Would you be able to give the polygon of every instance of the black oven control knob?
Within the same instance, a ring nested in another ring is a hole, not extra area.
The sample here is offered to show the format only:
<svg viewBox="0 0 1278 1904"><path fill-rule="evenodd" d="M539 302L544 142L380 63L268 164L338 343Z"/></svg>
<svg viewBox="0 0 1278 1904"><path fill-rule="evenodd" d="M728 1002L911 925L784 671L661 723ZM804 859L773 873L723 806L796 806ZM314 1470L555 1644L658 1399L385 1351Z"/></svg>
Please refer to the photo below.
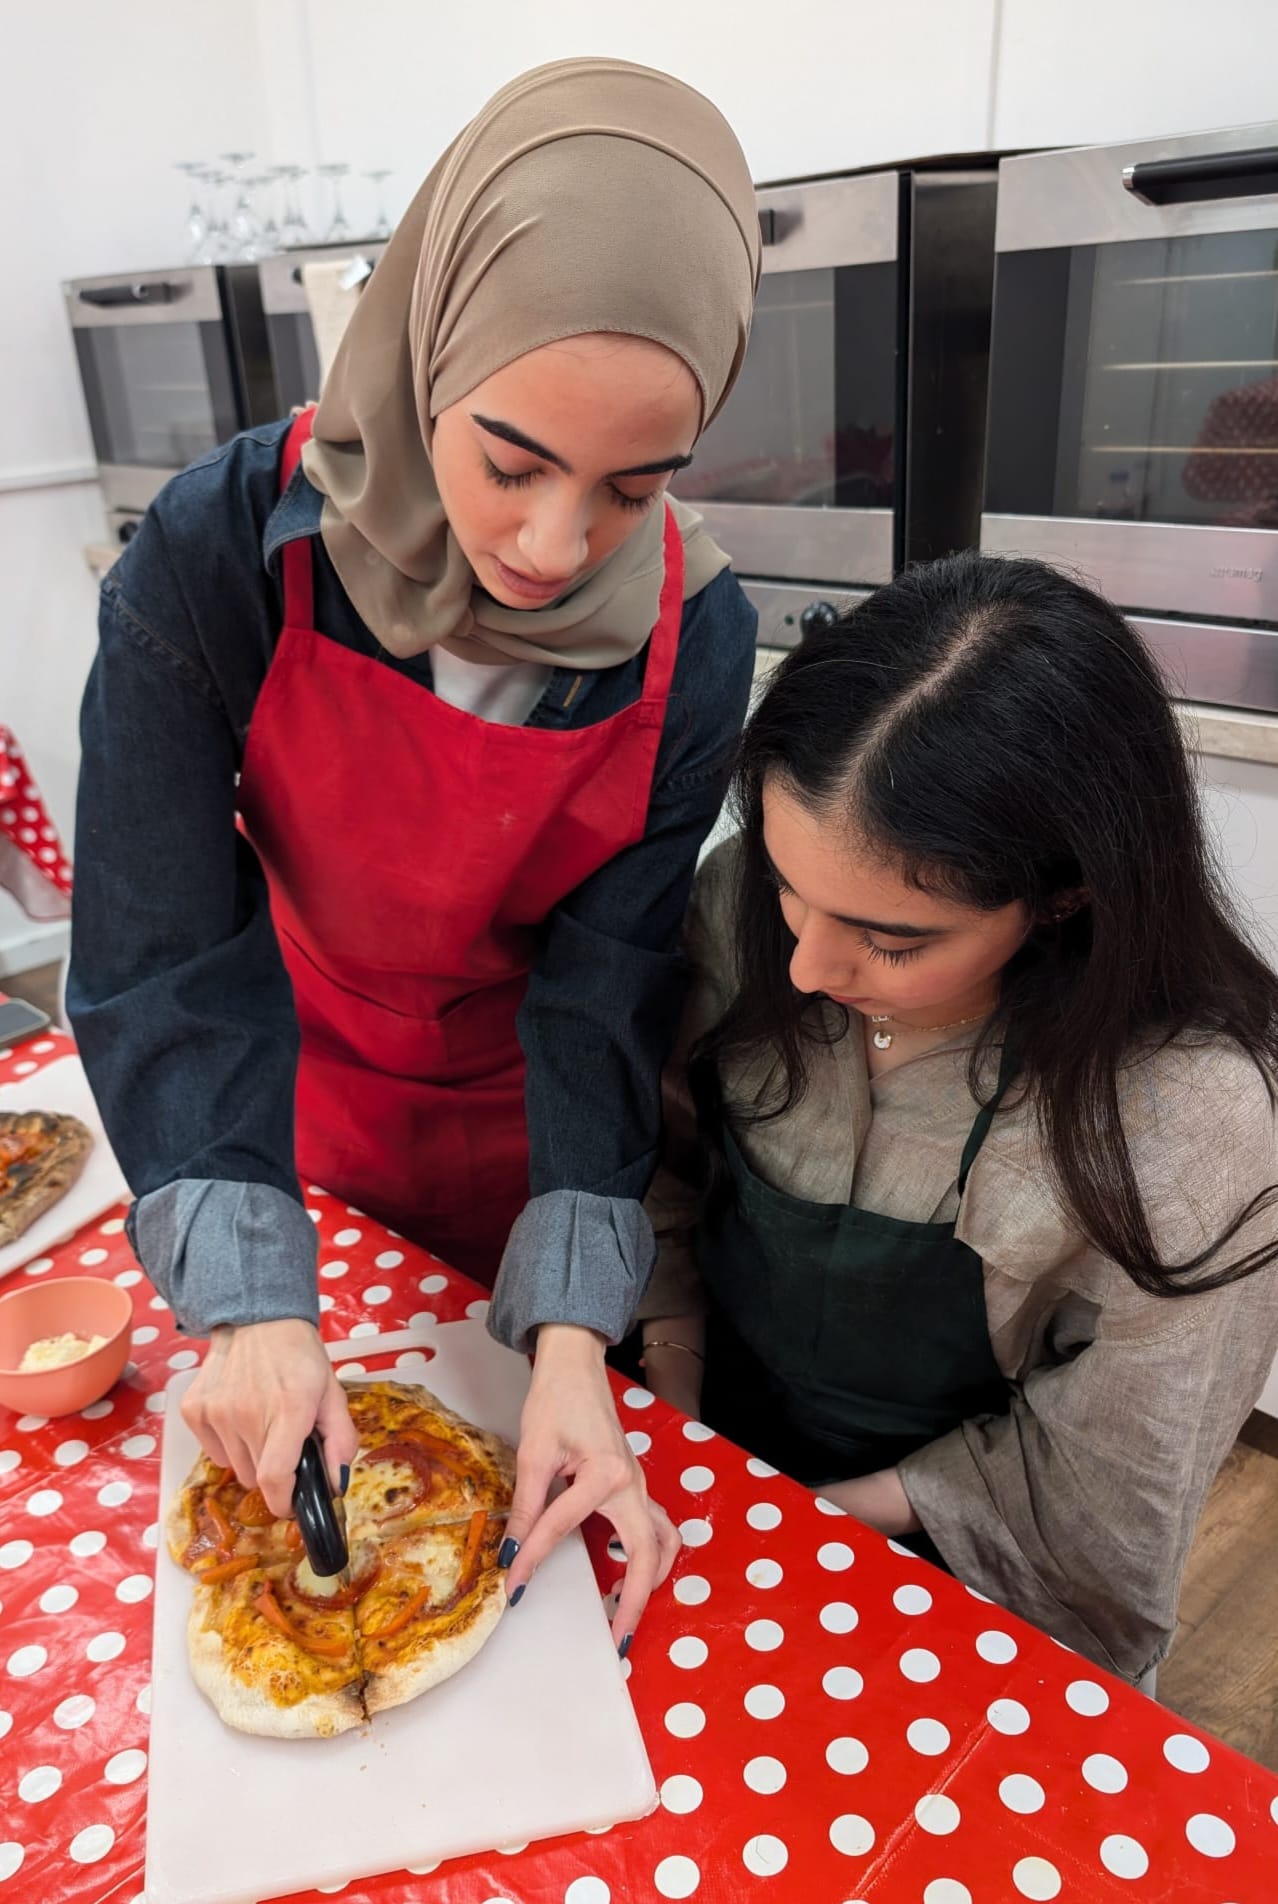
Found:
<svg viewBox="0 0 1278 1904"><path fill-rule="evenodd" d="M800 614L799 621L801 634L805 637L832 627L838 619L838 611L830 602L823 600L814 600L807 605Z"/></svg>

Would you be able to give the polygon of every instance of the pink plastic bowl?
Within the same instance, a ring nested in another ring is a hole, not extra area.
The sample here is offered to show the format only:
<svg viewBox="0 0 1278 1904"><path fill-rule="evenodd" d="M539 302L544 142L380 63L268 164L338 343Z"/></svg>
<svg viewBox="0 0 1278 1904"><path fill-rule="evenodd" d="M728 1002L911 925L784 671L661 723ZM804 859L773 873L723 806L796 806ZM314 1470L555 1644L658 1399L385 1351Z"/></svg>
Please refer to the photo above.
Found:
<svg viewBox="0 0 1278 1904"><path fill-rule="evenodd" d="M101 1399L120 1378L129 1355L133 1306L128 1290L93 1277L68 1277L22 1287L0 1298L0 1403L20 1413L51 1417L74 1413ZM106 1338L102 1347L75 1363L56 1369L21 1374L18 1368L27 1349L38 1340L70 1333L88 1338L98 1334Z"/></svg>

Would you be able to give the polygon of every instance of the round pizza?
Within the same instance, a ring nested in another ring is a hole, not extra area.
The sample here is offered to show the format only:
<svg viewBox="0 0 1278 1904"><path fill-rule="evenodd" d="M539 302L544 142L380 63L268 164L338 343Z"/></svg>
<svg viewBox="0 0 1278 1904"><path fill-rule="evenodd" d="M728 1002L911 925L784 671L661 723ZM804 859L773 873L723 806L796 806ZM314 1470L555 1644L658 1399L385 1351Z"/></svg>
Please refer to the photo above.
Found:
<svg viewBox="0 0 1278 1904"><path fill-rule="evenodd" d="M345 1573L326 1580L311 1572L296 1521L273 1518L258 1489L244 1490L232 1474L201 1456L167 1512L166 1533L170 1554L194 1578L195 1594L187 1630L192 1676L226 1723L245 1732L291 1738L334 1736L423 1693L463 1667L481 1648L506 1607L504 1577L497 1564L514 1482L514 1452L504 1441L467 1423L422 1387L375 1378L345 1385L360 1444L343 1503L350 1563Z"/></svg>

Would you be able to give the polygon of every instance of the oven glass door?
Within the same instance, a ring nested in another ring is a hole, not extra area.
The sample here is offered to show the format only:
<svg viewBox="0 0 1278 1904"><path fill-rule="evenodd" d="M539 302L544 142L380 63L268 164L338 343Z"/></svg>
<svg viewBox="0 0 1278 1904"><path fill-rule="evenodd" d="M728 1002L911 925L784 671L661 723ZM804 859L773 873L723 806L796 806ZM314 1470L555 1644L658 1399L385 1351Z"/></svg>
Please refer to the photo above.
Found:
<svg viewBox="0 0 1278 1904"><path fill-rule="evenodd" d="M134 323L123 317L118 324L98 324L73 330L97 457L101 464L177 470L233 436L241 425L224 327L220 321L181 321Z"/></svg>
<svg viewBox="0 0 1278 1904"><path fill-rule="evenodd" d="M272 371L279 414L284 415L296 407L317 401L319 396L320 368L313 323L308 309L295 312L267 313L267 325Z"/></svg>
<svg viewBox="0 0 1278 1904"><path fill-rule="evenodd" d="M1260 229L1169 236L1098 245L1004 252L997 261L986 498L986 509L997 514L1124 523L1278 529L1278 231Z"/></svg>
<svg viewBox="0 0 1278 1904"><path fill-rule="evenodd" d="M775 273L762 278L751 338L739 381L725 409L698 441L693 467L678 478L677 492L689 500L781 505L809 509L893 507L896 433L897 269L893 262Z"/></svg>

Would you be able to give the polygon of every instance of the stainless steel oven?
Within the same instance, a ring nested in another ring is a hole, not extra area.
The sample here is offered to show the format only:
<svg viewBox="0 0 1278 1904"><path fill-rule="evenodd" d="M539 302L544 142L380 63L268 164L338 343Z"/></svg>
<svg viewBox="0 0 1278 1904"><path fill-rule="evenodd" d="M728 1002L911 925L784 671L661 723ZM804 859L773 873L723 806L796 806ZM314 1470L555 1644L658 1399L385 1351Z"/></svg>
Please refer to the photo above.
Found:
<svg viewBox="0 0 1278 1904"><path fill-rule="evenodd" d="M892 577L904 564L975 541L979 515L997 173L994 163L966 160L818 179L760 189L758 201L763 237L763 277L747 359L733 396L698 444L694 464L674 486L700 509L761 610L760 643L790 646L808 620Z"/></svg>
<svg viewBox="0 0 1278 1904"><path fill-rule="evenodd" d="M125 540L154 496L171 475L245 426L273 414L265 331L255 266L208 266L72 280L64 289L112 533Z"/></svg>
<svg viewBox="0 0 1278 1904"><path fill-rule="evenodd" d="M1278 711L1278 126L1278 122L1235 130L1008 159L1000 170L986 485L980 544L992 551L1030 553L1079 571L1128 612L1165 663L1177 691L1196 700Z"/></svg>
<svg viewBox="0 0 1278 1904"><path fill-rule="evenodd" d="M373 266L385 248L384 241L286 251L267 258L257 265L275 395L275 414L283 416L297 406L316 400L319 394L320 366L312 321L302 277L302 267L309 262L336 261L348 256L354 271Z"/></svg>

